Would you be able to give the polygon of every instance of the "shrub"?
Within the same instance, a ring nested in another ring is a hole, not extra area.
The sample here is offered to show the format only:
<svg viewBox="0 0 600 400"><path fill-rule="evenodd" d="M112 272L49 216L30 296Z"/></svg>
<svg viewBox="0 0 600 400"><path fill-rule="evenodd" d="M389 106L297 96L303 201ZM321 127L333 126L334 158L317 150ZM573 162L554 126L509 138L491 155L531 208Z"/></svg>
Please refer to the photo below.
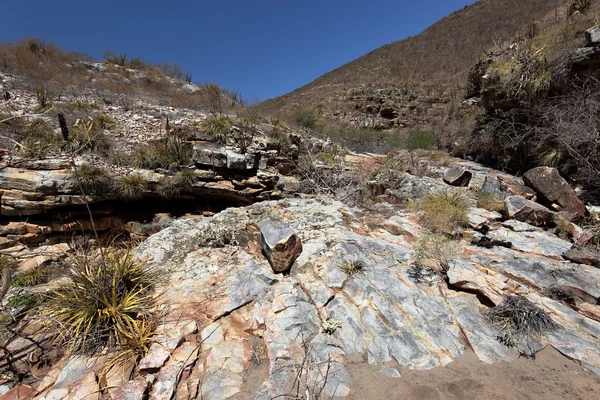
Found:
<svg viewBox="0 0 600 400"><path fill-rule="evenodd" d="M47 267L35 267L18 276L13 282L12 286L24 286L22 287L36 286L41 284L47 282L49 276L49 272Z"/></svg>
<svg viewBox="0 0 600 400"><path fill-rule="evenodd" d="M291 144L291 140L288 134L284 132L281 128L277 127L275 127L268 133L268 137L281 149L285 148Z"/></svg>
<svg viewBox="0 0 600 400"><path fill-rule="evenodd" d="M38 113L42 113L48 110L52 106L49 96L50 96L48 90L42 81L36 89L36 97L38 104L35 108L34 111Z"/></svg>
<svg viewBox="0 0 600 400"><path fill-rule="evenodd" d="M110 130L114 128L116 124L115 120L111 117L105 114L97 114L91 117L90 118L90 119L93 125L96 129L106 130Z"/></svg>
<svg viewBox="0 0 600 400"><path fill-rule="evenodd" d="M119 193L122 198L129 201L138 200L142 198L148 189L148 184L144 177L138 174L133 173L126 176L120 177L118 189Z"/></svg>
<svg viewBox="0 0 600 400"><path fill-rule="evenodd" d="M192 154L190 146L185 143L181 138L170 134L168 137L157 142L149 143L138 149L131 154L132 164L135 168L150 169L164 168L169 169L181 166L185 166L189 164L191 159Z"/></svg>
<svg viewBox="0 0 600 400"><path fill-rule="evenodd" d="M487 321L498 328L501 333L500 341L509 347L517 346L524 339L526 344L529 339L537 339L542 335L550 331L557 329L558 326L545 311L536 306L525 297L519 296L504 296L502 303L488 310L484 314Z"/></svg>
<svg viewBox="0 0 600 400"><path fill-rule="evenodd" d="M27 124L13 123L13 127L18 130L13 136L17 142L21 141L18 151L23 157L30 158L35 158L42 159L50 155L56 154L60 152L61 137L55 133L51 125L42 119L35 119Z"/></svg>
<svg viewBox="0 0 600 400"><path fill-rule="evenodd" d="M149 332L154 325L150 311L155 304L152 296L152 292L157 282L157 274L144 263L137 261L128 250L112 250L99 259L86 254L73 257L73 265L69 273L70 280L51 290L47 295L42 315L47 324L44 329L53 334L56 343L66 345L69 353L73 351L92 352L104 347L112 349L121 347L129 353L133 352L136 357L146 351L150 336Z"/></svg>
<svg viewBox="0 0 600 400"><path fill-rule="evenodd" d="M202 124L202 128L203 132L209 135L217 142L222 143L226 143L232 124L232 122L230 118L226 116L214 116L206 119Z"/></svg>
<svg viewBox="0 0 600 400"><path fill-rule="evenodd" d="M97 128L95 126L91 120L87 121L78 120L71 131L70 129L69 140L70 144L73 151L78 152L88 150L96 154L106 157L110 154L113 144L110 138Z"/></svg>
<svg viewBox="0 0 600 400"><path fill-rule="evenodd" d="M317 125L317 115L315 110L309 109L305 109L303 110L298 110L294 112L293 118L295 123L299 126L303 128L312 129L316 129Z"/></svg>
<svg viewBox="0 0 600 400"><path fill-rule="evenodd" d="M425 233L418 240L413 247L413 255L418 266L422 267L443 273L447 272L453 265L452 260L456 255L460 249L458 243L452 241L442 235L430 233Z"/></svg>
<svg viewBox="0 0 600 400"><path fill-rule="evenodd" d="M76 181L85 194L93 195L94 194L110 192L114 189L114 180L109 171L104 168L94 166L90 164L85 163L80 165L73 171Z"/></svg>
<svg viewBox="0 0 600 400"><path fill-rule="evenodd" d="M342 327L342 322L333 318L329 317L322 323L321 330L324 333L331 335L338 329Z"/></svg>
<svg viewBox="0 0 600 400"><path fill-rule="evenodd" d="M467 215L467 211L470 205L469 202L459 190L454 192L447 192L439 194L428 194L413 203L413 207L420 213L420 221L421 225L435 233L452 233L456 228L467 225L468 221Z"/></svg>
<svg viewBox="0 0 600 400"><path fill-rule="evenodd" d="M422 149L426 150L434 148L437 142L437 136L432 132L428 131L416 130L412 130L409 134L406 140L406 146L407 150L412 151Z"/></svg>

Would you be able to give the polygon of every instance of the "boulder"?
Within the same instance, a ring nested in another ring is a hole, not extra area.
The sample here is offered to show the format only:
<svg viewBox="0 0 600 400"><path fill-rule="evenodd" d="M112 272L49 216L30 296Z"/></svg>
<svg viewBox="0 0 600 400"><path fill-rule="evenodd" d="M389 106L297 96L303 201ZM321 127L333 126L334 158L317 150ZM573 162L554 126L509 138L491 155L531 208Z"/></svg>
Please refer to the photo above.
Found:
<svg viewBox="0 0 600 400"><path fill-rule="evenodd" d="M302 252L302 244L301 240L290 228L283 224L272 221L267 219L260 222L261 240L262 249L275 273L288 272L294 262Z"/></svg>
<svg viewBox="0 0 600 400"><path fill-rule="evenodd" d="M498 175L499 174L492 174L486 178L479 192L495 196L503 199L512 195L520 196L527 199L533 199L537 193L534 190L524 185L516 178Z"/></svg>
<svg viewBox="0 0 600 400"><path fill-rule="evenodd" d="M564 215L568 215L571 220L583 217L586 213L586 209L584 204L577 196L575 192L565 179L561 177L557 169L549 167L538 167L528 171L523 177L525 184L535 190L539 203L551 208L556 207L558 211L565 211Z"/></svg>
<svg viewBox="0 0 600 400"><path fill-rule="evenodd" d="M444 182L450 185L464 187L468 186L470 181L472 177L472 173L460 167L456 166L448 169L446 171L443 178Z"/></svg>
<svg viewBox="0 0 600 400"><path fill-rule="evenodd" d="M552 221L553 221L555 213L549 209L537 203L519 196L508 196L505 200L507 214L510 219L514 219L523 222L536 226L540 226Z"/></svg>
<svg viewBox="0 0 600 400"><path fill-rule="evenodd" d="M574 262L580 264L590 265L595 267L600 268L600 253L599 253L588 248L574 246L567 251L563 253L563 257L566 259Z"/></svg>

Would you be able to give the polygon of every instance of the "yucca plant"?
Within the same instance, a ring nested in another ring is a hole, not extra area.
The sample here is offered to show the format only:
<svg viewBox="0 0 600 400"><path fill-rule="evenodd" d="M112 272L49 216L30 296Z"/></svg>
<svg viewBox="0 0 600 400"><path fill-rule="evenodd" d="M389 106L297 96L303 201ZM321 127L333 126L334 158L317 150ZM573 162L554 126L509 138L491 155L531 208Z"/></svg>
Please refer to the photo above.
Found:
<svg viewBox="0 0 600 400"><path fill-rule="evenodd" d="M69 273L69 281L61 284L46 295L42 317L46 322L45 329L53 334L55 343L67 345L68 352L94 352L105 346L111 349L119 349L122 345L125 351L139 353L146 349L152 325L152 315L150 311L155 305L153 292L159 276L143 262L138 262L128 250L114 250L99 257L94 257L87 254L72 257L72 267Z"/></svg>
<svg viewBox="0 0 600 400"><path fill-rule="evenodd" d="M134 173L122 177L119 181L119 185L118 190L121 197L125 200L138 200L142 198L148 189L148 184L146 180L143 176Z"/></svg>
<svg viewBox="0 0 600 400"><path fill-rule="evenodd" d="M206 133L210 135L216 142L221 143L225 143L227 139L232 123L231 119L226 116L216 116L207 119L203 122L202 126L202 130Z"/></svg>

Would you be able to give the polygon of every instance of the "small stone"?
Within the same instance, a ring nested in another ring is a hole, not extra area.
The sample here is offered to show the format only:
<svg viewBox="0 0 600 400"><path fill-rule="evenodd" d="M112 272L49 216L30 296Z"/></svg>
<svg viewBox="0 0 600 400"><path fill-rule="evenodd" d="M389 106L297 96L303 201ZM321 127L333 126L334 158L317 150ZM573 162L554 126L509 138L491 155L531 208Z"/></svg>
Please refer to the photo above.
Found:
<svg viewBox="0 0 600 400"><path fill-rule="evenodd" d="M275 273L279 273L288 271L294 262L302 252L302 243L300 238L286 225L269 220L264 220L260 223L261 237L261 243L263 251Z"/></svg>
<svg viewBox="0 0 600 400"><path fill-rule="evenodd" d="M146 356L140 360L138 367L141 371L145 370L149 370L158 369L162 367L170 356L171 352L162 345L158 343L153 343L150 347L148 352Z"/></svg>
<svg viewBox="0 0 600 400"><path fill-rule="evenodd" d="M457 167L452 167L446 170L443 178L444 182L452 186L464 187L468 186L472 177L472 173L463 169L463 168L456 166Z"/></svg>
<svg viewBox="0 0 600 400"><path fill-rule="evenodd" d="M537 228L536 227L521 221L513 220L507 220L502 223L503 226L512 230L516 232L529 232L537 230Z"/></svg>
<svg viewBox="0 0 600 400"><path fill-rule="evenodd" d="M401 378L401 374L399 373L397 369L389 367L382 367L378 369L379 372L386 376L393 378Z"/></svg>

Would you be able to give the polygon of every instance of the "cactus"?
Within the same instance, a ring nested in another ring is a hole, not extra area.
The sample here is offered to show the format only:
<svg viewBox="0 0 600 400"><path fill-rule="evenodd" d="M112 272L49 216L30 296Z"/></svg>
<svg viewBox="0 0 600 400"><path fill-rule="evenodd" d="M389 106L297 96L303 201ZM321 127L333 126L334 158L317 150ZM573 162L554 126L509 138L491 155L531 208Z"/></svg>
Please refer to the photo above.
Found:
<svg viewBox="0 0 600 400"><path fill-rule="evenodd" d="M41 82L36 90L36 96L38 103L38 110L41 112L47 110L50 104L48 93L48 91L45 86L43 82Z"/></svg>

